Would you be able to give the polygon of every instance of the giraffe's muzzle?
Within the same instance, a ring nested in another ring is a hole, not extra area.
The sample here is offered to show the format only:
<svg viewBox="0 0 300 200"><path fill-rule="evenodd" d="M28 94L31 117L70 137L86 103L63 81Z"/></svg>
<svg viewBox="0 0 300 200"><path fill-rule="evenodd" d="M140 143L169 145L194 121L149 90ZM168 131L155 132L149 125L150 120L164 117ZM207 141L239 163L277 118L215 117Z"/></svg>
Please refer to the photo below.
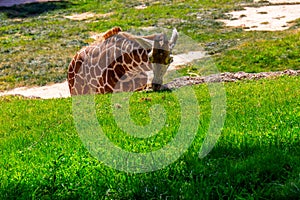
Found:
<svg viewBox="0 0 300 200"><path fill-rule="evenodd" d="M152 87L153 91L157 91L160 90L162 85L161 84L153 83L152 82Z"/></svg>

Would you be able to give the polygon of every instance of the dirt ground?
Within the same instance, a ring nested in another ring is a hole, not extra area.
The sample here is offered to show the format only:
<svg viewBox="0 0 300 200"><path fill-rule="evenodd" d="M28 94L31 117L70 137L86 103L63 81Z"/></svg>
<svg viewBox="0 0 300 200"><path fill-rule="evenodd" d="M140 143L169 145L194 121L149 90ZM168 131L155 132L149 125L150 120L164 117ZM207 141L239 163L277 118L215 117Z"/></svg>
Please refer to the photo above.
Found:
<svg viewBox="0 0 300 200"><path fill-rule="evenodd" d="M227 26L234 27L238 27L242 28L246 31L280 31L285 30L292 26L294 20L300 18L300 4L282 4L278 5L271 5L259 7L245 7L245 10L231 12L227 14L232 19L226 20L218 20L224 22ZM281 1L273 1L278 3ZM295 0L293 1L299 1Z"/></svg>

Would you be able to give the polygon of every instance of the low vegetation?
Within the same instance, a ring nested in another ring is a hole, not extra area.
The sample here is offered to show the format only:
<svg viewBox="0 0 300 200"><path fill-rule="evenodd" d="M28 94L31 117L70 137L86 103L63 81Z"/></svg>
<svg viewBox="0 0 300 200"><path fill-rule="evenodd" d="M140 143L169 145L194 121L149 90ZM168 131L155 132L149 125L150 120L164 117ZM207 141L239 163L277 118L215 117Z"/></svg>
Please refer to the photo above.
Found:
<svg viewBox="0 0 300 200"><path fill-rule="evenodd" d="M235 198L295 199L299 196L300 150L299 122L300 118L299 107L299 77L284 77L274 79L255 81L247 81L225 84L227 96L227 115L222 134L213 150L209 155L202 159L197 156L200 149L210 121L210 97L206 85L193 86L197 96L201 112L199 120L199 128L195 139L188 151L181 156L179 160L161 170L147 173L135 174L114 170L91 156L81 141L73 123L72 108L72 99L40 100L30 100L19 97L1 97L0 136L1 153L0 168L1 179L0 192L1 199L27 199L32 198L55 199L59 198L70 199L141 199L165 199L169 198L178 199L212 199ZM118 105L111 103L111 95L101 95L96 97L96 110L99 122L106 134L115 144L128 151L147 152L165 145L173 136L179 124L180 108L177 101L172 92L150 93L134 93L129 99L132 118L136 124L149 124L149 117L148 112L151 105L160 104L166 108L167 124L171 125L171 129L164 128L156 135L144 140L131 138L117 127L111 111Z"/></svg>

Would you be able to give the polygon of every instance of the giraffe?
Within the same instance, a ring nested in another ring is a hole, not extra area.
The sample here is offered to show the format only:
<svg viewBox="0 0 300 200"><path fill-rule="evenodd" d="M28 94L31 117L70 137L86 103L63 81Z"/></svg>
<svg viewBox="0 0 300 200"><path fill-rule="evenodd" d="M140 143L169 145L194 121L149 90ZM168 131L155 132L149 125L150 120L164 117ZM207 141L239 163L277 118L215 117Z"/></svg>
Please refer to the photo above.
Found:
<svg viewBox="0 0 300 200"><path fill-rule="evenodd" d="M93 44L83 48L76 53L69 65L67 78L71 95L92 94L98 93L103 94L108 93L121 92L138 91L146 89L148 77L146 71L153 71L154 77L152 81L152 87L154 91L160 90L163 82L163 78L169 65L172 61L171 52L176 43L178 36L176 29L174 29L170 42L164 33L145 36L135 36L123 31L120 27L114 27L106 32Z"/></svg>

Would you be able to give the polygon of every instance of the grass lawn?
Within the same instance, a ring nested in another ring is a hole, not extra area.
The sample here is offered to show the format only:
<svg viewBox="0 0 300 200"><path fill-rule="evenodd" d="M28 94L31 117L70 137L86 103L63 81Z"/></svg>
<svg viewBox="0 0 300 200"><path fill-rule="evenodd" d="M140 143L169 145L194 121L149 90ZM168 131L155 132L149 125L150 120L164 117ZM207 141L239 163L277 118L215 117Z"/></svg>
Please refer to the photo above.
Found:
<svg viewBox="0 0 300 200"><path fill-rule="evenodd" d="M198 129L194 140L185 153L173 163L160 170L146 173L128 173L111 168L91 155L77 133L74 121L72 99L32 100L19 97L0 97L0 199L297 199L300 195L300 105L299 77L281 77L256 81L242 81L235 83L225 83L226 97L226 119L220 138L211 152L205 158L199 158L199 152L208 129L212 113L211 108L211 100L207 84L188 87L195 91L199 107ZM253 1L228 0L212 1L180 1L150 2L147 9L137 10L133 7L139 4L135 1L122 1L70 0L66 1L18 6L7 9L0 8L0 91L26 85L41 85L65 80L68 63L75 52L92 41L90 37L91 33L102 32L113 26L120 26L125 30L137 30L141 27L156 26L166 28L176 27L179 31L203 46L212 56L213 61L220 71L240 71L255 72L291 69L299 69L299 20L295 21L295 25L287 31L275 32L245 32L237 28L228 28L215 21L229 11L241 8L240 3L249 3ZM141 92L123 100L130 102L130 117L135 124L141 126L151 125L151 107L158 104L166 111L157 120L164 119L163 128L154 135L145 139L137 138L124 133L115 119L114 112L125 108L119 103L112 103L113 95L100 95L95 98L95 115L107 137L116 145L130 152L148 152L160 149L175 138L182 120L180 102L172 92ZM95 17L84 21L72 21L62 16L84 12L115 13L108 18ZM197 66L191 65L180 71L184 74L201 73ZM133 126L131 122L122 126L129 128ZM83 113L88 117L90 113Z"/></svg>
<svg viewBox="0 0 300 200"><path fill-rule="evenodd" d="M1 112L0 121L1 125L0 134L1 155L0 166L1 181L0 190L0 199L27 199L32 198L55 199L59 198L70 199L78 198L85 199L165 199L169 198L178 199L193 199L240 198L291 199L299 197L300 149L299 122L300 118L299 105L299 77L284 77L274 79L255 81L247 81L225 84L227 99L227 115L222 134L212 152L202 159L197 156L200 149L210 121L210 97L206 85L193 86L201 112L197 134L189 149L174 163L160 170L147 173L137 174L118 171L106 166L91 155L83 145L73 123L72 108L72 99L40 100L26 100L19 97L2 97L0 106ZM117 145L129 151L138 152L147 152L156 148L160 148L173 138L180 123L179 118L178 102L172 92L150 93L134 93L130 98L131 112L132 118L136 124L150 124L148 111L151 106L158 103L166 108L166 126L156 135L143 140L129 136L117 127L112 112L116 105L111 103L111 95L100 95L96 97L96 107L97 118L108 138Z"/></svg>

